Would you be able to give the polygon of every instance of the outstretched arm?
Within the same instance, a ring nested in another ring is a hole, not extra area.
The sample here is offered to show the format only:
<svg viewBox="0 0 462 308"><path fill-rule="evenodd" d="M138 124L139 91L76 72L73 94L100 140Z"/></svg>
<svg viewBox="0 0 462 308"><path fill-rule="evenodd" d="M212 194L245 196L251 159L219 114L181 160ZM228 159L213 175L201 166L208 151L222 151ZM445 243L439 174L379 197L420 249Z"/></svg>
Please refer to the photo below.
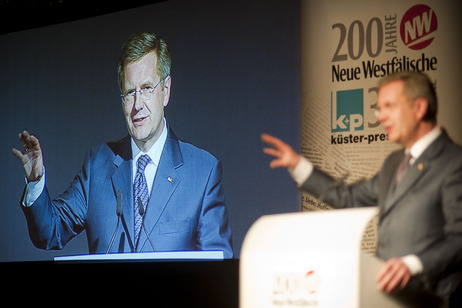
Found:
<svg viewBox="0 0 462 308"><path fill-rule="evenodd" d="M411 272L405 263L399 258L394 258L387 261L382 267L376 277L378 289L389 293L396 289L401 289L406 286L411 276ZM276 157L270 164L270 168L277 168L282 167L294 169L301 160L301 156L294 151L288 144L277 138L267 134L262 134L261 139L270 146L263 149L263 153Z"/></svg>

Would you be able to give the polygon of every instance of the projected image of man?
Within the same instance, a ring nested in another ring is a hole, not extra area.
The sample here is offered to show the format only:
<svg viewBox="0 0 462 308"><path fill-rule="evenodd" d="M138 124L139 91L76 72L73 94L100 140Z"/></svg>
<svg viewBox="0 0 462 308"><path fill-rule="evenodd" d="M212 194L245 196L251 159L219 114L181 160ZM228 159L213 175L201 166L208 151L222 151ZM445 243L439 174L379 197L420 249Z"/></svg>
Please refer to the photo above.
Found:
<svg viewBox="0 0 462 308"><path fill-rule="evenodd" d="M118 66L118 73L122 108L129 135L119 140L106 143L92 149L87 153L82 167L67 190L56 199L51 200L46 187L46 177L42 151L39 140L25 130L19 136L24 150L13 149L13 153L22 162L26 175L27 183L22 201L31 239L35 246L44 249L61 249L73 238L85 229L90 253L201 250L223 251L225 258L233 258L232 237L222 183L222 167L220 162L208 152L178 139L164 114L164 109L169 103L172 84L170 73L171 60L169 49L165 41L153 33L140 33L129 38L122 48Z"/></svg>

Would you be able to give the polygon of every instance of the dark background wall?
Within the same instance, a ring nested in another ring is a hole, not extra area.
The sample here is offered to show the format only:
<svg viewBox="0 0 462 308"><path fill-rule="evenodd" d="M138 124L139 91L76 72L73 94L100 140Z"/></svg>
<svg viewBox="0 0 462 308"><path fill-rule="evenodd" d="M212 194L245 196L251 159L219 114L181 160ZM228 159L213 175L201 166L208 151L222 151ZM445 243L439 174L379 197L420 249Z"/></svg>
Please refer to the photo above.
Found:
<svg viewBox="0 0 462 308"><path fill-rule="evenodd" d="M85 234L80 235L61 252L46 252L36 249L30 242L24 217L19 203L24 187L24 173L20 163L11 153L11 148L21 146L17 138L18 133L26 129L40 138L46 167L48 188L53 197L64 191L81 166L86 152L90 147L125 136L127 132L123 116L117 83L116 68L120 47L131 34L146 30L156 32L168 41L172 54L172 95L166 111L168 119L179 138L206 149L222 161L224 169L224 186L234 237L235 255L239 257L242 241L251 224L264 214L300 211L300 195L285 170L271 170L268 166L270 159L262 153L261 132L267 132L278 136L299 149L300 131L300 31L299 1L256 0L250 1L192 1L169 1L75 21L4 34L0 36L0 114L1 128L0 223L0 261L47 260L56 255L84 254L88 252Z"/></svg>

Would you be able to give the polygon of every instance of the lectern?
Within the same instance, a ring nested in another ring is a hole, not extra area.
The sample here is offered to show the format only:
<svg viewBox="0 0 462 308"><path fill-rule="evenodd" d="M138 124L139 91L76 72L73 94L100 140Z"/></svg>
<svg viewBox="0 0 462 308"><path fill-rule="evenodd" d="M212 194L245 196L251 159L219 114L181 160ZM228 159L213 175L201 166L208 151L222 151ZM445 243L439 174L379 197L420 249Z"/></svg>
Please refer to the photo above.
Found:
<svg viewBox="0 0 462 308"><path fill-rule="evenodd" d="M254 223L245 237L241 251L239 287L240 295L240 308L305 307L403 307L397 300L377 289L375 278L382 261L370 254L361 250L361 243L366 226L378 214L378 208L367 208L332 210L263 216Z"/></svg>

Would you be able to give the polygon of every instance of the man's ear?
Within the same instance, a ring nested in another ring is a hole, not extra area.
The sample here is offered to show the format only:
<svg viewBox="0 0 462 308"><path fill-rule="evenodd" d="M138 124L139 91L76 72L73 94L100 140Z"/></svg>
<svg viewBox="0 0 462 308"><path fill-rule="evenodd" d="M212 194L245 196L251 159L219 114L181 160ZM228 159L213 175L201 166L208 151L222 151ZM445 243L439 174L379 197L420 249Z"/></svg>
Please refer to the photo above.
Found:
<svg viewBox="0 0 462 308"><path fill-rule="evenodd" d="M414 102L415 112L416 110L415 116L416 114L417 119L422 120L426 114L428 109L429 103L428 105L428 100L422 97L418 97Z"/></svg>
<svg viewBox="0 0 462 308"><path fill-rule="evenodd" d="M164 90L163 99L163 106L165 107L168 105L170 96L171 84L171 77L170 75L165 78L163 92Z"/></svg>

